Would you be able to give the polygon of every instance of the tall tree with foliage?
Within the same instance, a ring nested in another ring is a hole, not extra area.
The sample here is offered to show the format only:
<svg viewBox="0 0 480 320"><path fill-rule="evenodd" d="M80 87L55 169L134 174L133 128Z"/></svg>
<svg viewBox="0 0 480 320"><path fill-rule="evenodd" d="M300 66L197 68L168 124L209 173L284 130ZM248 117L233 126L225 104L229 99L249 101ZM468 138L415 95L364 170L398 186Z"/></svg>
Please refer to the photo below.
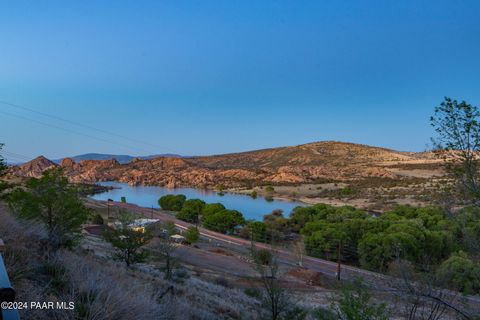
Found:
<svg viewBox="0 0 480 320"><path fill-rule="evenodd" d="M461 188L462 193L470 200L476 204L480 203L480 181L478 157L478 153L480 150L480 113L477 107L470 104L464 101L459 102L450 98L446 97L440 105L435 108L435 112L431 119L431 124L437 133L437 137L432 139L436 147L442 150L455 152L457 158L448 166L452 175L455 179Z"/></svg>
<svg viewBox="0 0 480 320"><path fill-rule="evenodd" d="M7 165L6 165L4 157L0 154L0 177L3 174L7 167ZM3 149L4 145L3 143L0 143L0 152Z"/></svg>
<svg viewBox="0 0 480 320"><path fill-rule="evenodd" d="M218 212L227 209L220 203L208 203L210 204L205 204L202 210L202 217L204 218Z"/></svg>
<svg viewBox="0 0 480 320"><path fill-rule="evenodd" d="M106 241L110 242L116 251L114 255L114 258L124 261L127 267L128 267L135 263L143 262L148 256L148 252L143 247L152 239L152 235L148 229L138 229L133 226L134 216L126 212L122 212L119 219L120 221L119 225L114 229L108 229L104 231L103 236Z"/></svg>
<svg viewBox="0 0 480 320"><path fill-rule="evenodd" d="M241 213L235 210L222 210L206 217L203 221L204 227L211 230L223 233L233 233L235 227L241 225L245 224L245 219Z"/></svg>
<svg viewBox="0 0 480 320"><path fill-rule="evenodd" d="M0 180L0 199L1 199L5 198L5 194L4 191L12 187L13 186L9 183L2 180ZM7 166L5 160L1 154L0 155L0 178L4 175L7 168ZM0 143L0 152L5 144Z"/></svg>
<svg viewBox="0 0 480 320"><path fill-rule="evenodd" d="M278 209L271 212L270 214L264 215L263 220L266 228L266 232L267 242L273 242L277 243L283 240L286 234L289 232L288 219L283 216L283 210Z"/></svg>
<svg viewBox="0 0 480 320"><path fill-rule="evenodd" d="M192 223L196 223L195 224L199 222L199 217L205 205L205 202L199 199L190 199L186 201L185 201L181 210L177 213L176 217L181 220Z"/></svg>
<svg viewBox="0 0 480 320"><path fill-rule="evenodd" d="M264 223L260 221L249 221L246 225L241 231L240 236L245 238L248 239L259 242L266 242L266 233L267 231L265 223Z"/></svg>
<svg viewBox="0 0 480 320"><path fill-rule="evenodd" d="M85 223L89 217L90 212L84 205L80 199L76 188L69 184L61 169L55 168L44 172L40 179L32 178L26 183L26 188L16 188L9 196L9 204L13 211L23 218L38 220L44 223L48 232L48 239L53 248L66 247L72 247L80 237L81 233L81 224Z"/></svg>
<svg viewBox="0 0 480 320"><path fill-rule="evenodd" d="M177 211L181 210L186 200L186 196L181 194L179 195L166 195L161 197L158 201L158 203L163 210Z"/></svg>

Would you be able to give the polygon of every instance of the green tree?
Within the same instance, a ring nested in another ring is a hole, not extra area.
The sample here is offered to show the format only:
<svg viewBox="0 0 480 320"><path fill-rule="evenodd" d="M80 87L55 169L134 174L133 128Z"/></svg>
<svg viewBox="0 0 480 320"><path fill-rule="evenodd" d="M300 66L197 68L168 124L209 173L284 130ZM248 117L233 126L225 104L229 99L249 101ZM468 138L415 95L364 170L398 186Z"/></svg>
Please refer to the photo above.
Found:
<svg viewBox="0 0 480 320"><path fill-rule="evenodd" d="M307 223L315 221L326 220L330 216L336 216L342 208L338 208L325 204L317 204L312 206L306 207L296 207L292 212L290 219L290 224L293 230L298 232L299 231L306 226ZM350 207L348 207L344 210L350 210Z"/></svg>
<svg viewBox="0 0 480 320"><path fill-rule="evenodd" d="M81 224L85 223L90 215L90 211L83 204L76 189L68 183L68 180L64 177L62 169L54 168L44 172L40 179L32 178L27 181L25 189L19 188L15 189L9 196L9 204L13 211L23 218L30 219L39 220L45 224L48 234L49 241L53 248L63 247L71 247L76 244L81 235Z"/></svg>
<svg viewBox="0 0 480 320"><path fill-rule="evenodd" d="M181 220L188 222L194 223L198 223L199 219L199 215L201 214L203 209L205 205L205 202L201 200L197 199L191 199L186 201L185 201L181 210L177 213L176 217Z"/></svg>
<svg viewBox="0 0 480 320"><path fill-rule="evenodd" d="M464 101L459 102L450 98L446 97L440 105L435 108L435 112L431 119L431 124L437 133L437 137L432 139L438 149L453 151L459 156L448 166L449 171L455 179L458 184L461 193L474 203L480 203L480 181L477 154L480 150L480 113L477 107L471 105Z"/></svg>
<svg viewBox="0 0 480 320"><path fill-rule="evenodd" d="M202 217L204 218L209 216L217 212L222 211L226 209L225 206L220 203L212 203L210 204L205 204L202 211Z"/></svg>
<svg viewBox="0 0 480 320"><path fill-rule="evenodd" d="M266 231L267 231L265 223L258 221L250 221L245 227L245 231L243 231L244 237L250 239L250 238L254 241L261 242L265 242L266 240Z"/></svg>
<svg viewBox="0 0 480 320"><path fill-rule="evenodd" d="M7 165L6 165L4 157L0 154L0 176L2 175L7 168ZM0 143L0 152L3 149L4 145L3 143Z"/></svg>
<svg viewBox="0 0 480 320"><path fill-rule="evenodd" d="M459 211L454 217L455 228L456 228L455 232L458 239L464 249L465 250L471 253L478 253L480 250L480 207L476 206L468 206Z"/></svg>
<svg viewBox="0 0 480 320"><path fill-rule="evenodd" d="M200 233L197 227L191 226L186 230L186 231L184 235L186 240L189 244L192 244L197 243L200 237Z"/></svg>
<svg viewBox="0 0 480 320"><path fill-rule="evenodd" d="M390 263L399 256L409 261L414 262L418 261L420 256L421 244L425 241L422 233L419 240L411 232L412 229L407 228L403 225L401 229L400 226L395 226L398 228L386 229L390 231L375 234L369 233L360 240L358 248L360 259L360 264L365 268L376 271L386 271Z"/></svg>
<svg viewBox="0 0 480 320"><path fill-rule="evenodd" d="M327 259L338 260L338 251L339 245L342 249L348 237L339 224L324 224L322 228L310 234L305 237L305 248L308 254L314 256Z"/></svg>
<svg viewBox="0 0 480 320"><path fill-rule="evenodd" d="M208 229L219 232L224 233L229 233L227 232L233 233L235 227L241 225L245 224L245 221L242 214L235 210L222 210L206 217L203 222L204 226Z"/></svg>
<svg viewBox="0 0 480 320"><path fill-rule="evenodd" d="M143 248L152 238L151 233L147 230L136 230L133 225L134 219L132 215L123 212L120 216L120 225L113 229L111 228L107 229L102 233L105 240L112 244L116 251L114 255L114 258L124 261L127 267L131 266L132 264L145 261L148 256L148 252Z"/></svg>
<svg viewBox="0 0 480 320"><path fill-rule="evenodd" d="M181 210L186 200L186 196L184 195L165 195L160 198L158 202L160 206L163 210L177 211Z"/></svg>
<svg viewBox="0 0 480 320"><path fill-rule="evenodd" d="M270 214L264 215L263 219L266 229L267 241L273 241L276 243L284 239L285 235L290 231L288 219L283 216L283 210L275 210Z"/></svg>

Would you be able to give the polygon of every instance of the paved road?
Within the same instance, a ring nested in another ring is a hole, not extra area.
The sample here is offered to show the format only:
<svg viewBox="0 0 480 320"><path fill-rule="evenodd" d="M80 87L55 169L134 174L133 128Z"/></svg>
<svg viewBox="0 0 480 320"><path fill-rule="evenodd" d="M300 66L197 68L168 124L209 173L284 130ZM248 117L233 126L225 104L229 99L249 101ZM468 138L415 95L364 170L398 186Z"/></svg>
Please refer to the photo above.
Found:
<svg viewBox="0 0 480 320"><path fill-rule="evenodd" d="M352 279L361 277L366 281L374 284L377 289L381 290L390 291L389 282L391 277L381 274L342 264L341 267L341 273L342 279ZM147 218L159 219L161 221L173 221L177 228L184 230L193 225L177 219L171 215L155 209L140 207L136 205L132 204L116 202L110 202L112 206L123 208L142 214ZM210 241L217 241L232 246L247 250L251 247L251 241L223 234L208 230L202 227L198 227L201 236ZM337 267L337 263L322 259L305 256L303 259L303 267L330 276L336 276ZM295 255L290 251L283 249L276 249L280 263L292 266L298 266L298 261ZM474 305L480 306L480 297L474 296L463 297ZM260 248L271 249L267 244L255 242L254 244L256 248ZM106 201L98 201L106 204ZM457 294L452 292L452 296Z"/></svg>
<svg viewBox="0 0 480 320"><path fill-rule="evenodd" d="M177 219L171 215L167 214L155 209L140 207L134 204L115 202L111 202L112 206L123 208L135 212L140 213L147 218L159 219L161 221L173 221L178 229L187 230L192 224ZM200 234L203 238L224 243L230 245L240 247L247 249L251 247L251 241L223 234L206 229L202 227L198 227ZM303 266L307 268L330 276L335 276L337 269L337 263L322 259L304 256L303 261ZM384 275L353 267L341 264L342 276L348 277L353 275L358 276L368 276L378 278L386 278ZM279 257L282 263L293 265L298 265L298 260L292 252L282 249L277 249ZM254 242L256 248L270 249L270 246L263 243ZM106 204L106 201L99 201Z"/></svg>

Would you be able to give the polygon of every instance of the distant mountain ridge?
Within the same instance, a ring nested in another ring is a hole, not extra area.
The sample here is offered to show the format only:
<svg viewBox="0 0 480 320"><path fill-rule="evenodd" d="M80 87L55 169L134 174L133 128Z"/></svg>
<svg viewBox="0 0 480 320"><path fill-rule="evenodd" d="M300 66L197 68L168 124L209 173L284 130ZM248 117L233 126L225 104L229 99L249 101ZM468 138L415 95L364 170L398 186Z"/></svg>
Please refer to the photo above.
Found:
<svg viewBox="0 0 480 320"><path fill-rule="evenodd" d="M67 157L60 159L52 160L55 164L60 164L64 158L69 158L77 162L85 160L109 160L113 159L117 160L121 164L125 164L130 162L136 159L147 160L160 157L182 157L181 155L175 154L160 154L144 156L119 155L118 155L114 154L88 153L84 154L78 155L71 157Z"/></svg>
<svg viewBox="0 0 480 320"><path fill-rule="evenodd" d="M55 166L61 166L69 179L73 182L119 181L135 185L155 185L171 187L192 187L211 188L221 184L227 187L241 187L268 184L295 184L314 183L318 181L348 181L369 178L402 178L397 169L400 165L405 170L413 170L420 165L428 165L443 161L431 152L403 152L382 148L350 143L330 141L323 141L294 146L282 147L219 155L190 157L168 156L154 156L150 159L142 159L129 156L122 159L123 163L111 155L102 155L93 160L91 155L83 158L64 158L58 165L43 157L39 157L27 163L9 169L12 174L27 176L39 176L43 170Z"/></svg>

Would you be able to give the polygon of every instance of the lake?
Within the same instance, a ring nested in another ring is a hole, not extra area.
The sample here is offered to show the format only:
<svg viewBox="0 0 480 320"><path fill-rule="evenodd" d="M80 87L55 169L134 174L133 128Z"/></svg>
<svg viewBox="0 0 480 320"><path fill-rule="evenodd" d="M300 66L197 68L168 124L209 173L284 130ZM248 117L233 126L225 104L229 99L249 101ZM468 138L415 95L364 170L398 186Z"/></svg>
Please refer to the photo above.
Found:
<svg viewBox="0 0 480 320"><path fill-rule="evenodd" d="M197 198L209 203L221 203L228 209L240 210L246 219L263 220L263 215L271 213L274 210L279 209L283 210L285 216L288 216L293 209L298 206L305 206L306 204L299 202L280 200L275 199L269 202L264 198L259 196L255 199L247 195L230 193L226 193L222 196L213 191L193 188L180 188L170 189L165 187L151 186L131 186L125 183L113 182L99 182L98 184L105 186L110 186L116 188L103 193L93 195L91 198L105 201L109 199L119 202L122 196L126 197L126 202L145 207L150 207L159 208L158 199L162 196L169 194L184 194L189 199Z"/></svg>

